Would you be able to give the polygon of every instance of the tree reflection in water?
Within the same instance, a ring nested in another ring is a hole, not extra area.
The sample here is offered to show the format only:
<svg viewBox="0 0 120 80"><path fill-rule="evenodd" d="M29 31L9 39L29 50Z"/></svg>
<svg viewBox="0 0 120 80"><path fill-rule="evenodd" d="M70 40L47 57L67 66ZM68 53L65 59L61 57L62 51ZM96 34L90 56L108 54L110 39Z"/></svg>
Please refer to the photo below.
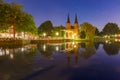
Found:
<svg viewBox="0 0 120 80"><path fill-rule="evenodd" d="M103 48L105 52L109 55L117 55L119 52L120 47L120 43L114 42L112 43L103 43Z"/></svg>
<svg viewBox="0 0 120 80"><path fill-rule="evenodd" d="M71 61L71 57L73 54L76 65L78 62L78 57L80 56L86 59L90 58L90 57L96 53L96 51L93 43L88 42L84 43L72 42L69 43L66 43L58 45L56 44L57 45L49 44L41 44L43 45L39 44L38 47L38 49L41 54L42 55L46 57L47 58L51 58L54 52L55 54L56 51L60 52L62 52L66 53L66 57L69 65ZM56 50L56 46L58 49Z"/></svg>
<svg viewBox="0 0 120 80"><path fill-rule="evenodd" d="M94 45L96 50L98 50L99 46L101 43L99 42L95 42Z"/></svg>
<svg viewBox="0 0 120 80"><path fill-rule="evenodd" d="M89 58L96 53L96 51L93 43L88 42L84 43L83 42L81 47L81 48L85 49L83 51L82 49L80 54L83 58L88 59ZM83 45L84 44L84 47Z"/></svg>
<svg viewBox="0 0 120 80"><path fill-rule="evenodd" d="M41 54L42 55L48 58L51 58L52 55L54 50L53 47L50 46L46 44L38 44L37 47L38 45L38 49Z"/></svg>
<svg viewBox="0 0 120 80"><path fill-rule="evenodd" d="M74 76L80 78L81 78L82 73L83 75L83 76L90 73L91 75L92 70L99 75L99 73L95 71L98 70L103 72L101 72L103 75L104 71L104 70L108 70L108 64L109 65L111 65L111 60L113 61L112 66L109 66L109 69L110 71L115 70L111 68L114 66L116 67L115 63L119 57L114 57L105 56L105 58L100 58L104 56L100 56L95 56L95 58L91 58L92 56L97 54L98 53L100 55L101 51L99 50L102 50L104 54L113 55L117 55L119 52L120 47L120 43L102 43L96 42L98 43L84 42L86 43L80 42L82 43L74 42L72 42L68 43L50 44L38 44L36 45L32 44L20 47L14 48L5 48L1 47L0 50L0 79L3 80L14 80L12 79L19 80L22 76L23 78L28 75L28 78L32 76L32 77L36 76L40 75L40 78L37 80L41 79L41 75L47 76L47 74L53 75L50 73L55 71L55 75L57 72L57 71L59 72L63 70L63 72L61 72L61 75L69 74L70 76ZM44 73L44 69L45 69L52 65L56 65L54 69L52 68L44 74L41 73L41 69ZM48 60L52 58L53 56L54 60ZM86 72L84 74L80 71ZM101 44L104 46L99 46ZM64 73L64 70L68 70L66 71ZM110 61L110 64L107 62ZM72 79L75 80L75 79L76 78ZM39 53L41 54L36 54ZM108 60L105 59L107 58ZM104 52L103 50L104 48ZM104 60L104 64L103 62ZM67 63L67 67L66 65ZM110 73L109 71L108 73ZM7 75L7 79L6 77ZM44 80L43 78L42 80ZM62 78L61 80L63 80ZM73 75L70 75L71 74Z"/></svg>
<svg viewBox="0 0 120 80"><path fill-rule="evenodd" d="M0 55L1 53L0 58L0 79L3 80L17 80L21 78L23 76L27 74L33 70L33 66L34 66L32 62L31 63L32 56L35 56L37 52L37 50L36 45L32 44L24 46L18 46L17 48L13 46L13 47L14 48L10 47L5 48L7 47L1 47L0 50Z"/></svg>

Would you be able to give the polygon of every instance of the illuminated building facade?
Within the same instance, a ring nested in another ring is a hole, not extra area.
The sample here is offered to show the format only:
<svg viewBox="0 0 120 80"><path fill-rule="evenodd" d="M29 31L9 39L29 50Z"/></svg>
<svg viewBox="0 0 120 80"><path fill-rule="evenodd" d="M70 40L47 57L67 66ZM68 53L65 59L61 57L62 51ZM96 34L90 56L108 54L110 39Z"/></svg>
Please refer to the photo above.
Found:
<svg viewBox="0 0 120 80"><path fill-rule="evenodd" d="M66 24L65 37L67 39L77 39L79 36L78 31L79 33L79 28L78 30L79 26L77 18L77 15L75 15L75 21L73 27L71 24L69 14L67 20Z"/></svg>

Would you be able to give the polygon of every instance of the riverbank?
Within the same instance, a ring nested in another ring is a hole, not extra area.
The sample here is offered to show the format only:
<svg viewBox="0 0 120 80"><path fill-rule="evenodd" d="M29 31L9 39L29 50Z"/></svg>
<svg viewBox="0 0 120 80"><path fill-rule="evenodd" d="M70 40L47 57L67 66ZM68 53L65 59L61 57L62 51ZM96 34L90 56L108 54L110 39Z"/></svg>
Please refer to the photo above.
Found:
<svg viewBox="0 0 120 80"><path fill-rule="evenodd" d="M4 46L8 47L7 46L11 47L9 46L13 47L14 45L14 47L21 46L28 44L33 44L46 43L58 43L71 42L92 42L90 40L82 39L48 39L34 40L18 40L10 39L12 40L8 39L9 40L5 39L7 40L0 40L0 47ZM94 42L105 42L107 40L114 41L114 39L113 38L109 39L103 38L96 38L95 37Z"/></svg>
<svg viewBox="0 0 120 80"><path fill-rule="evenodd" d="M0 40L0 47L10 47L8 48L12 47L16 47L15 48L19 46L24 46L22 45L30 44L32 42L29 40Z"/></svg>
<svg viewBox="0 0 120 80"><path fill-rule="evenodd" d="M104 42L109 41L114 42L115 40L115 38L108 38L100 37L96 37L98 38L94 38L94 42Z"/></svg>
<svg viewBox="0 0 120 80"><path fill-rule="evenodd" d="M51 39L47 40L49 39L42 40L44 39L40 40L16 40L10 39L12 40L0 40L0 47L3 46L20 46L28 44L33 44L46 43L59 43L70 42L74 42L72 41L77 42L87 42L90 40L78 39L53 39L49 40Z"/></svg>
<svg viewBox="0 0 120 80"><path fill-rule="evenodd" d="M80 39L53 39L49 40L45 39L47 40L31 40L31 43L35 44L38 43L57 43L70 42L82 42L80 41L84 42L88 42L90 40Z"/></svg>

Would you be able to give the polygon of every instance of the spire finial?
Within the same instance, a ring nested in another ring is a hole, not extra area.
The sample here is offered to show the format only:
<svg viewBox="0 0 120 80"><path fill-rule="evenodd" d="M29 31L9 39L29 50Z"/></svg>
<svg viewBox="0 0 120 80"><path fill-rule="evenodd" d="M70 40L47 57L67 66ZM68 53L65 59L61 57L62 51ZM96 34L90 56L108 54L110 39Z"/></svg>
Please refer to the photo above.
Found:
<svg viewBox="0 0 120 80"><path fill-rule="evenodd" d="M78 23L77 14L75 14L75 23Z"/></svg>
<svg viewBox="0 0 120 80"><path fill-rule="evenodd" d="M67 23L71 23L70 22L69 12L68 14Z"/></svg>

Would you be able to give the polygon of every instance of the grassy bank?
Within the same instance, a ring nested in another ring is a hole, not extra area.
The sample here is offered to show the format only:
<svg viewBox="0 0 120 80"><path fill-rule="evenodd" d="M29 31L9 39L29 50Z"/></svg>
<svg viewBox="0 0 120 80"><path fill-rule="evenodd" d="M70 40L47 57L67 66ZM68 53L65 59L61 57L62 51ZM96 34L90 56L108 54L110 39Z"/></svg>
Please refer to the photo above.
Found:
<svg viewBox="0 0 120 80"><path fill-rule="evenodd" d="M57 43L70 42L74 42L72 41L77 42L86 42L90 40L80 39L57 39L55 40L31 40L31 43L35 44L38 43Z"/></svg>
<svg viewBox="0 0 120 80"><path fill-rule="evenodd" d="M46 43L59 43L70 42L74 42L72 41L77 42L87 42L90 40L80 39L55 39L49 40L45 39L47 40L0 40L0 47L4 47L13 48L14 47L15 48L20 47L27 44L33 44Z"/></svg>
<svg viewBox="0 0 120 80"><path fill-rule="evenodd" d="M114 43L115 39L116 38L109 38L97 37L99 38L94 38L94 42L102 42L109 41L113 41Z"/></svg>
<svg viewBox="0 0 120 80"><path fill-rule="evenodd" d="M16 48L30 43L30 41L28 40L3 40L5 41L0 41L0 47L10 47L8 48L12 47L11 48L15 47Z"/></svg>

